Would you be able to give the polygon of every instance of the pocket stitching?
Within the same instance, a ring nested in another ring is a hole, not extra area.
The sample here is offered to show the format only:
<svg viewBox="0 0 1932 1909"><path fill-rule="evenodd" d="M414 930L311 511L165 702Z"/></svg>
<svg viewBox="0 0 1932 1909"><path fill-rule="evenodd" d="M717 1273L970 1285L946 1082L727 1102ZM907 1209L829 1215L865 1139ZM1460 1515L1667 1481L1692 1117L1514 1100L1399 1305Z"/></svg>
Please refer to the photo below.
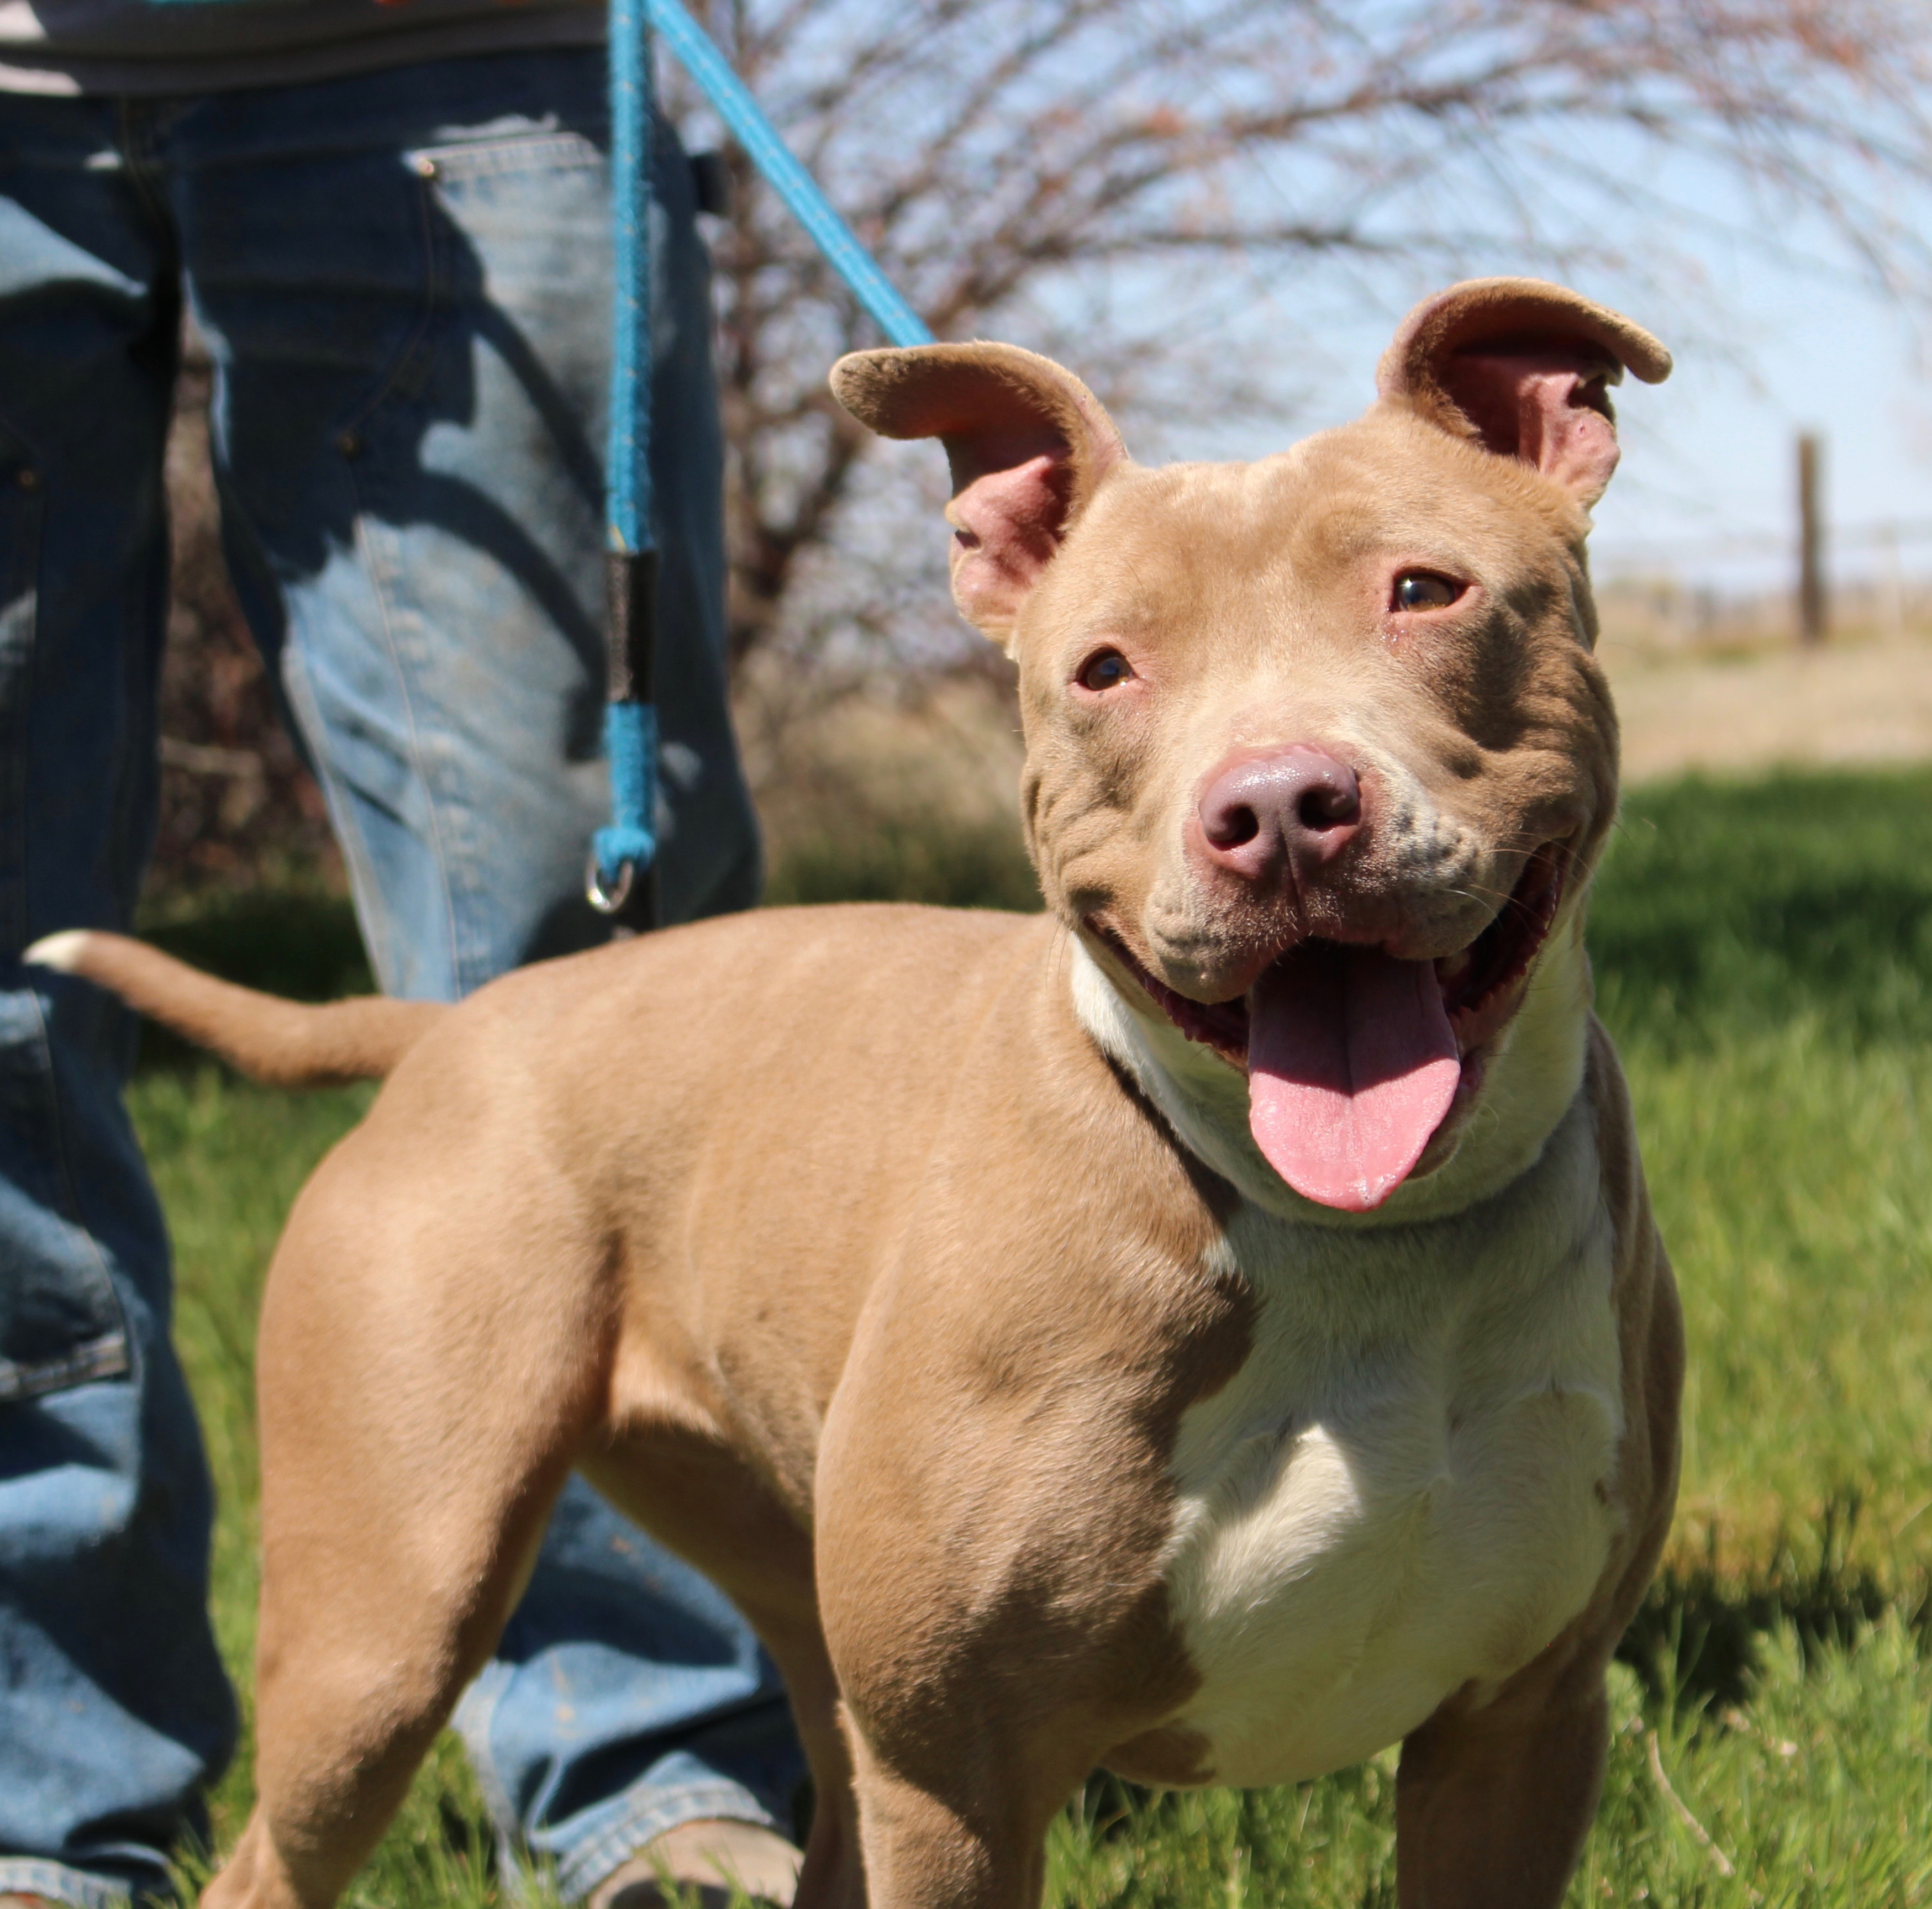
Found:
<svg viewBox="0 0 1932 1909"><path fill-rule="evenodd" d="M460 182L503 173L544 166L588 170L604 165L604 154L586 136L572 130L423 146L409 149L403 157L412 169L431 183Z"/></svg>
<svg viewBox="0 0 1932 1909"><path fill-rule="evenodd" d="M419 307L412 325L391 362L360 397L340 413L334 427L339 436L357 436L394 392L412 394L425 375L439 327L443 271L428 193L418 191L412 200L423 264Z"/></svg>

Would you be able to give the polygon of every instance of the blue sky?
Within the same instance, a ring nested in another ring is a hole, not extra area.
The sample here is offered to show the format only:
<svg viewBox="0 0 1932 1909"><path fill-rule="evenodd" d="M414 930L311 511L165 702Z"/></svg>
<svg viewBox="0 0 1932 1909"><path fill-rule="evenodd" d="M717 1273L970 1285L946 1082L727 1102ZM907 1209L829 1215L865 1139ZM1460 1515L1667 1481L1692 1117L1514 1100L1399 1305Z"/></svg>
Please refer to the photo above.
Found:
<svg viewBox="0 0 1932 1909"><path fill-rule="evenodd" d="M1819 90L1782 122L1740 136L1686 106L1692 89L1665 79L1653 89L1674 133L1659 140L1627 116L1643 88L1610 88L1599 111L1568 108L1453 122L1376 115L1282 148L1242 149L1222 172L1179 181L1208 228L1251 217L1251 229L1341 223L1376 242L1349 254L1169 254L1112 268L1076 263L998 315L997 333L1082 364L1082 317L1089 301L1114 320L1113 337L1137 340L1177 377L1151 376L1137 416L1130 370L1121 415L1136 449L1150 457L1253 456L1358 413L1370 396L1378 354L1409 302L1455 277L1522 271L1558 277L1649 325L1676 354L1676 375L1659 388L1626 384L1618 397L1626 454L1598 514L1593 549L1599 575L1660 573L1748 594L1788 586L1795 532L1795 437L1804 429L1822 434L1832 567L1840 577L1876 573L1886 561L1873 532L1888 523L1907 528L1898 547L1906 574L1932 577L1932 161L1916 104L1838 82L1778 43L1765 54L1771 73ZM1906 311L1862 281L1832 217L1796 205L1782 176L1846 193L1865 233L1889 219L1900 259L1918 271L1920 310ZM1189 361L1224 368L1253 400L1190 406ZM1406 1L1342 16L1401 28L1426 12ZM1465 58L1475 43L1450 31L1443 57ZM1238 93L1245 76L1229 73L1222 92Z"/></svg>
<svg viewBox="0 0 1932 1909"><path fill-rule="evenodd" d="M1625 205L1552 172L1541 202L1543 235L1585 261L1564 270L1529 238L1467 247L1462 271L1556 276L1645 323L1673 350L1677 368L1662 387L1625 383L1616 394L1625 452L1620 472L1598 509L1592 550L1599 575L1660 573L1742 593L1786 586L1795 564L1796 437L1807 429L1822 436L1831 566L1842 577L1874 574L1887 561L1874 533L1884 524L1903 527L1898 548L1905 574L1932 577L1932 273L1909 250L1932 233L1932 190L1847 162L1844 176L1868 207L1894 221L1902 262L1921 268L1917 307L1876 290L1826 218L1794 211L1772 185L1711 160L1642 146L1632 136L1585 129L1576 149L1594 142L1604 174L1624 173L1639 185ZM1409 301L1450 277L1414 260L1380 283L1305 266L1271 283L1241 282L1238 266L1184 283L1188 323L1217 306L1240 313L1222 322L1231 346L1265 361L1279 339L1299 355L1294 435L1355 415L1371 392L1376 358ZM1169 455L1251 455L1280 443L1278 427L1206 428L1203 420L1161 448ZM1431 184L1437 216L1454 206L1461 176L1448 163ZM1258 168L1256 201L1264 203L1275 183Z"/></svg>
<svg viewBox="0 0 1932 1909"><path fill-rule="evenodd" d="M1677 312L1660 310L1659 290L1576 274L1569 281L1650 326L1673 349L1676 369L1665 385L1648 388L1628 379L1616 394L1625 453L1617 477L1598 510L1592 553L1599 577L1661 574L1742 593L1785 587L1792 571L1797 434L1813 430L1825 439L1825 496L1833 573L1846 579L1874 573L1884 559L1872 533L1882 523L1902 525L1899 556L1906 576L1932 574L1932 379L1915 337L1912 310L1859 282L1849 268L1802 270L1750 256L1702 262L1713 268ZM1327 361L1304 382L1294 435L1341 422L1360 412L1372 390L1375 363L1403 307L1399 297L1384 308L1335 309L1322 328ZM1216 431L1198 445L1181 433L1168 454L1252 455L1277 446L1279 430L1264 425L1258 435ZM1498 260L1498 271L1534 269L1522 259Z"/></svg>
<svg viewBox="0 0 1932 1909"><path fill-rule="evenodd" d="M1870 571L1882 559L1869 534L1886 522L1903 526L1900 555L1907 574L1932 570L1932 385L1916 348L1909 313L1854 282L1762 267L1743 272L1724 300L1741 325L1735 355L1707 337L1679 346L1676 374L1654 391L1625 386L1621 403L1626 448L1622 470L1600 507L1593 546L1600 574L1666 566L1689 578L1746 586L1760 577L1780 582L1789 572L1788 556L1742 548L1761 538L1788 541L1793 532L1796 487L1794 439L1802 429L1816 430L1825 439L1824 486L1828 526L1837 530L1832 566L1844 576Z"/></svg>

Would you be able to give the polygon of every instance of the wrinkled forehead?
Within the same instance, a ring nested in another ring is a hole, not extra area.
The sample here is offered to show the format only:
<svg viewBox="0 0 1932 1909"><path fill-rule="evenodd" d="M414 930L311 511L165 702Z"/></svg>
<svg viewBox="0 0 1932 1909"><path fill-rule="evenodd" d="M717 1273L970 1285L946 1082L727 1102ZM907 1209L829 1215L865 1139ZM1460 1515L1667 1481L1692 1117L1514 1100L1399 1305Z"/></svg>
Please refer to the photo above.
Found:
<svg viewBox="0 0 1932 1909"><path fill-rule="evenodd" d="M1529 468L1495 457L1397 410L1378 409L1360 421L1311 437L1284 452L1250 462L1127 469L1105 484L1037 590L1022 634L1113 621L1159 627L1176 621L1251 625L1333 594L1380 586L1380 565L1432 565L1496 588L1564 562L1587 530L1587 519L1568 496Z"/></svg>

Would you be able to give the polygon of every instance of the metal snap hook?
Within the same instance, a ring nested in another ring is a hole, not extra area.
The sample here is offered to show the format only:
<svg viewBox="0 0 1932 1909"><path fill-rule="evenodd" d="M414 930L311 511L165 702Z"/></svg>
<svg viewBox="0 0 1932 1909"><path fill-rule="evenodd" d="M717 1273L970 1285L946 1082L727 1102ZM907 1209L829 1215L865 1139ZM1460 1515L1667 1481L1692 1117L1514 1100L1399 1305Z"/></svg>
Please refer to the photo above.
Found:
<svg viewBox="0 0 1932 1909"><path fill-rule="evenodd" d="M584 895L592 907L602 914L614 915L622 909L632 892L637 865L628 858L620 863L616 877L607 887L594 848L586 860Z"/></svg>

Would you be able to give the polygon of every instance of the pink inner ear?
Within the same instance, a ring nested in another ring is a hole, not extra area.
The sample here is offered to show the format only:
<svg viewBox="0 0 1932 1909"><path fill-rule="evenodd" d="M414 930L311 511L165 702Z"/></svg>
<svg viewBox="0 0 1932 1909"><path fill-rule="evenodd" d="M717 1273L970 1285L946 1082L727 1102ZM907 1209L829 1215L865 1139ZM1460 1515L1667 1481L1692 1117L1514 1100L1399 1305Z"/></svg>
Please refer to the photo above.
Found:
<svg viewBox="0 0 1932 1909"><path fill-rule="evenodd" d="M1592 353L1556 349L1495 353L1472 350L1454 355L1444 367L1443 386L1491 451L1523 460L1591 503L1602 494L1617 466L1619 449L1605 393L1606 373L1615 370Z"/></svg>
<svg viewBox="0 0 1932 1909"><path fill-rule="evenodd" d="M1005 469L993 470L969 483L954 497L946 514L959 533L952 555L953 592L962 610L974 622L1000 627L1016 619L1024 598L1053 555L1066 521L1074 475L1066 457L1043 452Z"/></svg>

